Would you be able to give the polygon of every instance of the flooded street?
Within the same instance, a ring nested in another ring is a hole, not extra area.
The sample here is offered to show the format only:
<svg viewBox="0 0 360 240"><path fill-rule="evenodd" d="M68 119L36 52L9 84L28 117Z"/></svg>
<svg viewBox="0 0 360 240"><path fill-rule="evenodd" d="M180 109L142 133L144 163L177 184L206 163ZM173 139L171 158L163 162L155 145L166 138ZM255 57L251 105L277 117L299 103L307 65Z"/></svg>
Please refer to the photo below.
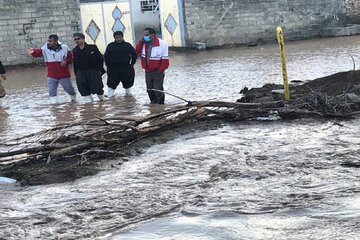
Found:
<svg viewBox="0 0 360 240"><path fill-rule="evenodd" d="M360 239L360 171L356 168L345 167L340 164L349 160L358 162L360 158L359 120L344 121L296 120L292 121L224 123L219 129L195 130L163 143L157 143L121 165L115 160L99 174L67 183L28 187L21 187L15 184L0 184L0 239L147 239L160 240L181 239L216 240L244 239L248 240L277 239ZM120 86L114 99L84 105L79 96L79 103L73 104L59 87L62 104L53 106L48 103L45 70L42 66L10 69L4 84L8 94L3 100L4 109L0 109L0 140L4 141L45 129L60 123L91 119L97 116L136 115L140 116L164 110L162 107L149 106L144 82L144 74L137 63L133 97L124 96L124 91ZM165 91L189 100L221 100L234 101L242 96L238 92L244 87L258 87L268 83L282 83L278 46L273 43L263 46L174 53L170 55L170 65L165 78ZM289 80L310 80L353 68L352 55L358 69L360 65L360 35L351 37L311 40L286 43ZM166 106L182 104L180 99L166 95Z"/></svg>

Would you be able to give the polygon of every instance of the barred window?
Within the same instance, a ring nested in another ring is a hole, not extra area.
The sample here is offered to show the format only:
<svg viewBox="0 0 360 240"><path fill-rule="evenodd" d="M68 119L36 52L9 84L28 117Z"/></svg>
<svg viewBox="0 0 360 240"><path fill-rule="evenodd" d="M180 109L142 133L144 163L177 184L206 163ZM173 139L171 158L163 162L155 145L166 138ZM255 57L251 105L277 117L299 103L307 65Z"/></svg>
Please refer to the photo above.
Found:
<svg viewBox="0 0 360 240"><path fill-rule="evenodd" d="M158 10L159 8L158 9L159 1L157 0L142 0L141 2L140 0L141 7L141 11L152 11L154 12Z"/></svg>

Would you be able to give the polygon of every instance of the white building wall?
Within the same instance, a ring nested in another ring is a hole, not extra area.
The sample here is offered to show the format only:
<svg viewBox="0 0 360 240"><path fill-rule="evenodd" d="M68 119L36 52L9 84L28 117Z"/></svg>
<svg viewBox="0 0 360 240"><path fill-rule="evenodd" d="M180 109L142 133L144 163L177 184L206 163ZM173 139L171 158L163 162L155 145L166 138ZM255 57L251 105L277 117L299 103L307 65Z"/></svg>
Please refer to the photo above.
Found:
<svg viewBox="0 0 360 240"><path fill-rule="evenodd" d="M184 25L182 5L182 0L160 0L161 25L162 31L162 39L167 42L169 46L176 47L185 47L185 32L183 28ZM172 20L172 24L168 24L171 22Z"/></svg>
<svg viewBox="0 0 360 240"><path fill-rule="evenodd" d="M124 40L134 45L136 41L133 36L133 30L131 22L130 7L128 0L118 0L113 2L82 3L80 6L81 18L83 32L86 37L86 41L89 43L95 43L103 54L106 48L106 47L110 42L114 41L112 28L115 24L115 20L112 14L116 6L122 13L121 21L125 28L124 33ZM100 32L98 36L95 41L92 41L86 30L92 19L99 28Z"/></svg>

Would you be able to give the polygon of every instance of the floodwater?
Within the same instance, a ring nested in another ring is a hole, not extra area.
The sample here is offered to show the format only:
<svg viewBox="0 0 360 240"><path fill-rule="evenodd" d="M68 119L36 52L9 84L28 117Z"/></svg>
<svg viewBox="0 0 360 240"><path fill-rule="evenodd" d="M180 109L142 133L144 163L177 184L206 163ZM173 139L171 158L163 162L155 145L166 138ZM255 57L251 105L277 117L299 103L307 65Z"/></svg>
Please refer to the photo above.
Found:
<svg viewBox="0 0 360 240"><path fill-rule="evenodd" d="M241 122L224 125L217 129L187 133L165 143L155 144L144 152L121 165L106 169L98 174L70 182L44 186L20 187L15 184L0 184L0 239L159 239L163 240L178 239L216 240L243 239L360 239L360 169L341 166L346 161L360 162L359 120L344 121L334 120L298 120L270 122ZM0 110L0 140L4 141L50 127L58 123L91 119L97 116L126 115L144 115L163 110L149 105L141 70L138 65L133 97L124 97L123 89L119 88L115 99L90 104L70 103L68 97L59 88L62 104L54 106L48 104L44 69L40 67L9 70L5 84L8 94L3 100L4 109ZM240 97L239 91L244 87L254 87L269 83L282 83L278 49L274 43L268 45L171 54L171 65L166 74L165 91L189 100L221 100L234 101ZM360 48L360 36L300 41L286 43L289 80L309 80L342 71L353 70L352 56L358 69ZM167 95L167 105L181 104L183 100Z"/></svg>

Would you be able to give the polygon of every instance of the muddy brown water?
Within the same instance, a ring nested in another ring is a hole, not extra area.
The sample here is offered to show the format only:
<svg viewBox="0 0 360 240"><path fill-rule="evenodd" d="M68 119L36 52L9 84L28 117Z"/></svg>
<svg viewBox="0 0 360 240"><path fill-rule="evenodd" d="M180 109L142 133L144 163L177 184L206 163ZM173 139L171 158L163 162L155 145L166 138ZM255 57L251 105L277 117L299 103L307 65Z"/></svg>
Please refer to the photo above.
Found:
<svg viewBox="0 0 360 240"><path fill-rule="evenodd" d="M0 239L213 239L359 239L360 233L360 173L359 169L340 166L345 160L359 161L359 120L344 121L332 120L298 120L286 122L242 122L223 125L217 129L197 130L181 135L167 142L154 144L143 153L120 165L116 165L116 160L97 175L82 178L73 182L31 187L21 187L15 184L0 184ZM0 109L0 140L4 141L51 127L56 124L99 116L124 115L143 115L163 110L149 105L144 88L143 74L138 65L133 97L123 97L123 89L118 89L116 98L103 102L71 104L61 88L59 91L62 104L54 106L48 104L44 69L40 66L9 70L5 84L8 94L2 102L6 109ZM205 100L212 99L234 101L240 97L239 92L244 86L250 87L261 86L266 83L282 83L277 45L270 44L251 48L244 47L197 52L171 53L171 68L167 71L165 89L188 100ZM354 68L350 55L359 63L360 36L312 40L287 43L288 72L290 80L307 80ZM167 106L181 104L181 100L167 95Z"/></svg>

